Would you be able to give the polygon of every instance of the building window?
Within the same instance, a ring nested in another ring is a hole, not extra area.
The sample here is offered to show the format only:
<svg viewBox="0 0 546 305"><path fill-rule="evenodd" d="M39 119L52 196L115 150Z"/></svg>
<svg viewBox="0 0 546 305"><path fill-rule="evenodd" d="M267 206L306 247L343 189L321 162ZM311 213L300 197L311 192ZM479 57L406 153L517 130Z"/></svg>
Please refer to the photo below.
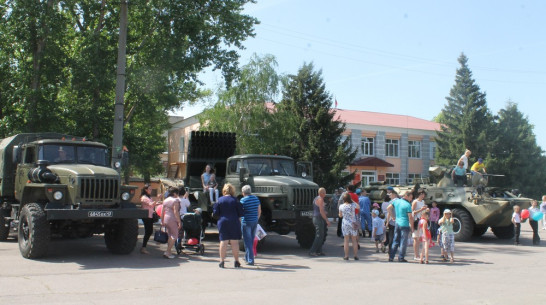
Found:
<svg viewBox="0 0 546 305"><path fill-rule="evenodd" d="M385 153L387 157L399 157L399 140L391 139L386 139L385 146Z"/></svg>
<svg viewBox="0 0 546 305"><path fill-rule="evenodd" d="M363 137L361 141L361 150L363 155L369 156L373 156L374 154L374 138L372 137Z"/></svg>
<svg viewBox="0 0 546 305"><path fill-rule="evenodd" d="M411 158L421 158L421 142L419 141L410 141L412 140L408 141L408 157Z"/></svg>
<svg viewBox="0 0 546 305"><path fill-rule="evenodd" d="M408 184L422 183L421 182L421 174L410 174L412 173L408 174L407 183Z"/></svg>
<svg viewBox="0 0 546 305"><path fill-rule="evenodd" d="M376 178L376 173L373 171L361 171L361 187L363 187L367 186L371 184L371 182L375 182Z"/></svg>
<svg viewBox="0 0 546 305"><path fill-rule="evenodd" d="M400 174L398 173L386 173L386 184L391 185L399 185L400 183Z"/></svg>
<svg viewBox="0 0 546 305"><path fill-rule="evenodd" d="M180 137L179 142L179 162L183 162L182 163L186 162L185 157L185 153L184 155L185 149L185 137Z"/></svg>
<svg viewBox="0 0 546 305"><path fill-rule="evenodd" d="M436 143L434 142L430 142L430 160L435 160L436 150Z"/></svg>

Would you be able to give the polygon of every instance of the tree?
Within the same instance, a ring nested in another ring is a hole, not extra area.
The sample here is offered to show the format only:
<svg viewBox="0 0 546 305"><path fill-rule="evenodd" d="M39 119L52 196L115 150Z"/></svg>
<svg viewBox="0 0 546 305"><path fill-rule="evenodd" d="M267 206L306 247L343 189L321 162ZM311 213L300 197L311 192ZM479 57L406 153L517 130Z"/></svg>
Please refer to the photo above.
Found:
<svg viewBox="0 0 546 305"><path fill-rule="evenodd" d="M498 119L495 125L496 135L491 144L491 151L490 156L486 159L488 172L502 174L506 176L502 178L495 178L494 185L498 186L518 189L527 196L540 197L545 192L546 170L546 159L541 148L537 145L535 135L533 131L533 126L529 123L528 118L519 111L516 103L509 101L504 109L499 110Z"/></svg>
<svg viewBox="0 0 546 305"><path fill-rule="evenodd" d="M332 189L346 183L352 179L352 174L341 178L339 173L346 168L347 164L353 161L357 152L351 150L348 139L342 140L342 134L345 130L345 124L337 119L335 119L336 111L330 108L332 104L332 96L326 91L322 76L322 71L315 72L312 64L304 64L295 75L291 75L287 84L284 89L282 101L278 105L278 111L275 116L281 116L289 128L285 128L283 138L287 140L282 152L293 157L297 160L306 160L313 161L314 179L322 186L328 189Z"/></svg>
<svg viewBox="0 0 546 305"><path fill-rule="evenodd" d="M457 59L461 66L457 69L455 83L450 91L450 95L446 98L447 102L441 112L437 117L438 121L442 124L441 131L438 135L437 139L438 147L438 163L446 165L451 165L455 164L460 156L464 153L465 149L470 149L474 157L485 157L488 152L488 143L490 139L491 123L493 118L487 106L485 93L480 92L480 88L472 78L472 74L467 64L468 58L463 54Z"/></svg>
<svg viewBox="0 0 546 305"><path fill-rule="evenodd" d="M267 55L260 57L253 55L249 63L242 67L240 75L229 89L219 92L218 101L213 107L205 110L199 117L202 130L233 132L237 135L237 153L244 153L271 154L276 153L277 143L279 139L277 131L279 127L273 119L272 114L275 110L274 102L281 89L283 77L276 71L277 63L273 55Z"/></svg>
<svg viewBox="0 0 546 305"><path fill-rule="evenodd" d="M49 0L43 1L5 0L1 7L0 58L10 60L1 66L0 86L11 90L2 90L1 101L11 106L0 108L0 131L9 134L24 131L32 132L45 130L72 133L107 143L112 139L117 42L119 21L119 3L103 0L65 1ZM147 157L165 150L164 145L156 145L164 139L160 135L169 111L197 101L207 95L208 91L201 88L199 73L207 67L221 70L228 87L238 74L238 49L243 48L242 42L252 34L256 19L242 13L243 7L254 0L218 0L184 1L157 0L131 2L129 9L129 24L127 44L127 68L124 143L129 149L133 160L158 164L156 159ZM141 146L153 139L154 143L148 147ZM140 168L156 168L152 165ZM134 133L129 127L138 129Z"/></svg>

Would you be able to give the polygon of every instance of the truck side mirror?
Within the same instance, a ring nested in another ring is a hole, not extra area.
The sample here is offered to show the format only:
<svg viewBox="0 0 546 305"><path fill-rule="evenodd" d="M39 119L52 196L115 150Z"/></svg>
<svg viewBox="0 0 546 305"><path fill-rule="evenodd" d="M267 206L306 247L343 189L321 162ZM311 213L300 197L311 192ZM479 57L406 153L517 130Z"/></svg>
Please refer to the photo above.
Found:
<svg viewBox="0 0 546 305"><path fill-rule="evenodd" d="M242 168L239 168L239 178L240 182L244 182L248 176L248 169L244 167L240 167Z"/></svg>
<svg viewBox="0 0 546 305"><path fill-rule="evenodd" d="M12 163L17 164L21 162L21 157L22 151L20 146L17 145L13 147Z"/></svg>

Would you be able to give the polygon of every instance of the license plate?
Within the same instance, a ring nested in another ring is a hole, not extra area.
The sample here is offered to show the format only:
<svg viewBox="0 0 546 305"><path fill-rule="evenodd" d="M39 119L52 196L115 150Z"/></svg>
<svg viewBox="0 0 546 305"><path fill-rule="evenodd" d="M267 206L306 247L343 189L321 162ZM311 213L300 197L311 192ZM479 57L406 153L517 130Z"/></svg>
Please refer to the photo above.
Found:
<svg viewBox="0 0 546 305"><path fill-rule="evenodd" d="M113 217L113 211L89 211L88 213L88 217Z"/></svg>
<svg viewBox="0 0 546 305"><path fill-rule="evenodd" d="M301 211L301 214L299 214L303 217L312 217L313 215L313 211Z"/></svg>

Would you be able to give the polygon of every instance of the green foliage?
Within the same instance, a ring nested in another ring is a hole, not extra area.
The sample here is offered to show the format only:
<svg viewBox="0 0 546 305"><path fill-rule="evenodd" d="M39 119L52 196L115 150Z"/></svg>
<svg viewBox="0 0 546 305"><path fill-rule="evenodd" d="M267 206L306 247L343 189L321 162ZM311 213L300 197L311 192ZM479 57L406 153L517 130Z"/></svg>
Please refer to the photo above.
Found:
<svg viewBox="0 0 546 305"><path fill-rule="evenodd" d="M315 72L312 64L304 64L299 70L297 75L291 75L286 87L284 88L282 101L278 105L279 111L274 115L283 117L290 129L285 129L283 138L287 141L282 148L282 153L292 156L297 160L306 160L313 161L315 181L329 190L349 182L353 175L340 178L339 174L355 157L357 152L351 150L347 139L342 142L342 134L345 130L345 124L335 118L335 111L330 108L332 104L332 96L326 91L322 76L322 71Z"/></svg>
<svg viewBox="0 0 546 305"><path fill-rule="evenodd" d="M55 131L73 134L108 143L112 140L119 24L119 2L102 0L66 1L47 0L43 1L4 0L1 6L0 39L0 135L4 136L24 131ZM145 176L156 173L160 169L157 155L166 149L161 134L167 126L168 111L180 108L186 103L192 103L207 95L208 91L202 89L198 75L204 68L220 69L229 86L238 73L238 55L236 51L247 37L253 36L253 26L258 23L255 18L242 14L243 7L254 0L208 0L188 1L154 0L130 2L128 25L125 112L125 143L130 149L132 166Z"/></svg>
<svg viewBox="0 0 546 305"><path fill-rule="evenodd" d="M275 121L272 115L274 105L273 103L280 91L283 77L276 72L277 63L272 55L267 55L261 58L254 55L248 64L242 67L240 75L229 89L219 92L218 101L213 107L205 110L199 117L200 122L203 130L234 132L237 136L237 153L275 154L278 139L279 122Z"/></svg>
<svg viewBox="0 0 546 305"><path fill-rule="evenodd" d="M489 173L504 174L506 177L498 178L494 178L493 185L519 189L524 195L538 198L545 192L546 170L546 157L542 154L542 150L536 143L536 138L533 130L533 126L528 122L528 118L519 111L516 104L512 102L508 102L505 108L500 110L498 115L498 119L495 125L496 134L491 144L491 151L490 155L486 160L487 169Z"/></svg>
<svg viewBox="0 0 546 305"><path fill-rule="evenodd" d="M446 97L447 103L437 117L438 121L442 124L442 132L438 134L437 142L438 144L438 154L437 159L439 164L454 165L466 149L470 149L474 158L487 156L488 149L488 141L491 131L493 118L487 106L485 94L481 92L479 87L472 78L472 74L467 64L468 58L462 53L458 60L461 66L456 73L455 84L450 91L450 95Z"/></svg>

